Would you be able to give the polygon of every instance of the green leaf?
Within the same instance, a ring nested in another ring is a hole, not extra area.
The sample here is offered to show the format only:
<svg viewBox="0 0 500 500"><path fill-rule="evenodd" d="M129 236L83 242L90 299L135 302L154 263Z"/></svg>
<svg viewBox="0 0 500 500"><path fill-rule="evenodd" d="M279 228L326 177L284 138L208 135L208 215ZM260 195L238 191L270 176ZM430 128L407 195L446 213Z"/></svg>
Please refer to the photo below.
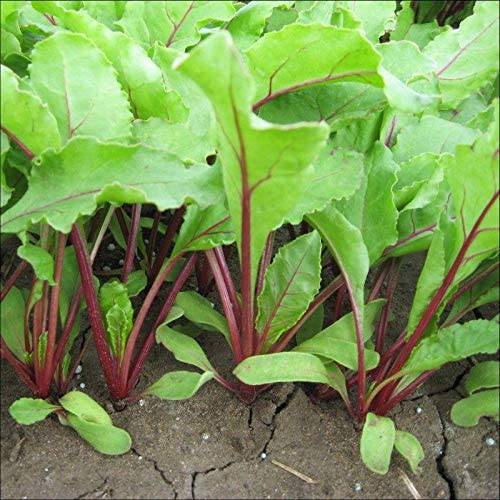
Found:
<svg viewBox="0 0 500 500"><path fill-rule="evenodd" d="M499 417L500 399L500 389L493 389L475 393L468 397L459 401L452 406L451 413L451 418L454 424L463 427L471 427L477 425L481 417L490 417L494 418L498 421Z"/></svg>
<svg viewBox="0 0 500 500"><path fill-rule="evenodd" d="M14 286L3 299L0 310L1 324L1 336L10 350L18 359L23 360L25 355L24 334L24 315L25 303L21 291Z"/></svg>
<svg viewBox="0 0 500 500"><path fill-rule="evenodd" d="M116 427L110 424L102 424L86 420L70 413L67 416L67 421L70 426L86 441L95 449L101 453L108 455L120 455L126 453L130 449L132 442L129 434L124 430Z"/></svg>
<svg viewBox="0 0 500 500"><path fill-rule="evenodd" d="M54 260L51 254L41 247L27 243L17 248L17 253L20 258L27 261L32 267L37 278L48 281L51 286L55 285L54 276Z"/></svg>
<svg viewBox="0 0 500 500"><path fill-rule="evenodd" d="M194 395L199 389L203 385L214 377L214 373L211 371L200 373L184 371L174 371L166 374L145 390L145 394L151 394L163 399L174 400L180 400L187 399Z"/></svg>
<svg viewBox="0 0 500 500"><path fill-rule="evenodd" d="M397 181L397 165L392 160L392 154L382 143L376 142L366 156L365 165L365 175L360 187L352 197L335 204L335 207L341 211L348 221L359 229L368 252L371 264L376 261L387 247L397 241L397 228L398 212L394 203L393 188Z"/></svg>
<svg viewBox="0 0 500 500"><path fill-rule="evenodd" d="M319 334L293 348L293 352L304 352L316 355L322 358L333 360L339 364L357 372L358 366L358 353L356 343L338 339L333 340L325 336ZM365 369L370 370L374 368L378 365L380 358L378 353L369 349L365 349L364 353L365 361Z"/></svg>
<svg viewBox="0 0 500 500"><path fill-rule="evenodd" d="M500 386L500 361L485 361L479 363L472 367L467 376L464 385L465 389L469 395L472 394L481 389L488 389Z"/></svg>
<svg viewBox="0 0 500 500"><path fill-rule="evenodd" d="M299 330L296 335L296 339L297 345L309 339L318 333L323 330L324 316L324 306L322 303L314 312L305 322Z"/></svg>
<svg viewBox="0 0 500 500"><path fill-rule="evenodd" d="M196 366L206 372L213 372L215 371L213 367L200 346L194 339L187 335L182 334L163 324L156 330L156 336L157 342L161 342L164 346L172 352L178 361Z"/></svg>
<svg viewBox="0 0 500 500"><path fill-rule="evenodd" d="M99 404L86 394L75 390L70 392L69 392L59 399L60 405L68 412L86 421L102 425L112 425L112 421L110 417L106 412Z"/></svg>
<svg viewBox="0 0 500 500"><path fill-rule="evenodd" d="M171 255L174 256L184 252L205 250L219 246L230 244L234 241L235 237L229 215L226 209L222 203L217 203L205 209L201 209L196 205L192 205L188 207L184 216L184 221L175 242L174 248Z"/></svg>
<svg viewBox="0 0 500 500"><path fill-rule="evenodd" d="M130 274L125 284L127 291L129 297L135 297L146 287L147 283L147 276L143 270L138 270L131 273Z"/></svg>
<svg viewBox="0 0 500 500"><path fill-rule="evenodd" d="M229 343L229 332L226 320L221 314L214 309L214 305L207 299L201 295L193 291L186 291L178 294L175 302L183 311L185 317L190 321L195 323L205 330L218 331L223 334Z"/></svg>
<svg viewBox="0 0 500 500"><path fill-rule="evenodd" d="M287 220L293 224L299 224L304 215L324 208L332 200L338 200L350 197L361 185L364 173L363 156L355 151L349 151L338 148L332 148L329 144L323 150L319 157L313 164L314 172L311 179L308 183L306 190L288 215Z"/></svg>
<svg viewBox="0 0 500 500"><path fill-rule="evenodd" d="M378 42L379 38L387 31L391 31L394 26L395 21L396 1L371 1L367 0L362 2L350 1L339 2L340 5L345 5L361 23L360 29L365 33L367 38L374 43Z"/></svg>
<svg viewBox="0 0 500 500"><path fill-rule="evenodd" d="M20 201L2 216L2 232L15 232L24 230L31 224L43 220L56 229L68 233L72 224L82 215L91 215L99 203L107 201L117 203L154 203L160 211L177 207L194 199L204 207L218 199L220 192L217 170L206 166L193 166L188 169L173 155L141 146L131 146L101 143L92 138L75 137L57 153L48 152L43 156L41 164L33 171L28 191Z"/></svg>
<svg viewBox="0 0 500 500"><path fill-rule="evenodd" d="M373 472L384 475L388 472L393 448L395 443L396 435L396 430L393 422L390 418L378 416L370 412L367 414L361 437L360 448L361 457L365 465Z"/></svg>
<svg viewBox="0 0 500 500"><path fill-rule="evenodd" d="M423 153L433 153L437 154L450 153L454 153L457 145L462 144L471 145L478 136L478 131L465 127L465 126L430 115L425 115L418 123L404 127L397 137L397 142L393 149L394 155L394 159L399 162L407 161L416 156Z"/></svg>
<svg viewBox="0 0 500 500"><path fill-rule="evenodd" d="M418 471L418 466L425 456L424 451L418 439L412 434L407 432L396 430L396 433L394 445L396 449L408 462L413 473L416 474Z"/></svg>
<svg viewBox="0 0 500 500"><path fill-rule="evenodd" d="M83 8L88 14L99 22L106 25L109 29L114 29L114 23L120 19L122 15L121 9L119 5L122 2L110 0L102 0L100 1L82 1Z"/></svg>
<svg viewBox="0 0 500 500"><path fill-rule="evenodd" d="M344 29L318 24L291 24L279 31L267 33L256 42L246 53L251 71L257 84L254 100L261 105L271 97L282 95L302 89L312 85L343 81L359 82L383 88L384 82L378 71L381 58L370 43L357 31Z"/></svg>
<svg viewBox="0 0 500 500"><path fill-rule="evenodd" d="M122 357L133 325L133 308L129 296L129 292L126 285L117 280L111 280L103 285L99 291L99 298L100 304L105 320L108 343L114 355L120 358Z"/></svg>
<svg viewBox="0 0 500 500"><path fill-rule="evenodd" d="M57 121L61 137L64 143L74 135L89 135L104 140L122 140L130 136L130 124L132 117L126 95L119 85L115 71L110 63L88 38L80 34L59 32L38 43L32 53L32 63L30 67L31 85L36 92L47 104Z"/></svg>
<svg viewBox="0 0 500 500"><path fill-rule="evenodd" d="M436 72L443 102L448 107L453 107L473 92L483 86L486 82L493 81L498 71L498 40L499 36L498 25L498 12L497 5L493 2L477 2L474 7L474 14L462 21L458 29L444 31L428 44L424 50L424 54L434 59L438 68Z"/></svg>
<svg viewBox="0 0 500 500"><path fill-rule="evenodd" d="M294 325L305 312L319 290L321 279L321 240L318 232L314 231L296 239L280 248L266 272L262 290L257 298L258 310L256 326L260 336L265 336L264 350L268 348L278 340L282 334Z"/></svg>
<svg viewBox="0 0 500 500"><path fill-rule="evenodd" d="M37 358L40 365L40 366L44 366L45 362L46 352L47 350L48 332L46 331L39 335L37 350Z"/></svg>
<svg viewBox="0 0 500 500"><path fill-rule="evenodd" d="M298 14L297 22L303 24L319 22L326 24L330 24L333 12L335 6L334 2L327 2L311 0L306 0L299 2L295 2L295 9L297 10Z"/></svg>
<svg viewBox="0 0 500 500"><path fill-rule="evenodd" d="M253 116L250 109L254 86L251 78L229 35L225 31L212 35L191 51L188 56L177 63L179 70L194 79L212 102L219 126L219 150L223 171L224 184L232 223L236 233L236 238L241 254L243 190L250 206L251 284L255 282L258 263L269 232L282 224L284 218L294 205L305 187L304 182L310 172L309 165L323 146L328 130L327 125L315 124L300 124L285 127L272 125Z"/></svg>
<svg viewBox="0 0 500 500"><path fill-rule="evenodd" d="M38 96L24 88L20 87L21 81L10 69L1 65L1 105L2 129L18 138L34 155L39 155L48 148L59 148L61 141L56 120L50 111L47 105L42 102Z"/></svg>
<svg viewBox="0 0 500 500"><path fill-rule="evenodd" d="M200 29L207 25L223 21L229 21L235 12L232 2L228 1L211 2L207 1L146 1L144 2L127 2L122 19L116 23L128 35L139 42L146 48L158 42L162 45L182 50L197 43L201 39Z"/></svg>
<svg viewBox="0 0 500 500"><path fill-rule="evenodd" d="M13 403L9 408L9 413L16 422L23 425L30 425L43 420L50 414L61 407L53 405L42 399L24 398L20 398Z"/></svg>
<svg viewBox="0 0 500 500"><path fill-rule="evenodd" d="M231 34L235 44L240 50L248 49L261 35L265 28L267 20L272 14L275 8L283 6L288 8L293 5L293 1L251 1L238 10L228 24L226 28Z"/></svg>
<svg viewBox="0 0 500 500"><path fill-rule="evenodd" d="M179 116L185 109L178 94L165 86L160 70L147 55L144 49L123 33L111 30L91 17L88 13L82 10L77 11L66 9L66 4L49 1L37 1L32 4L38 10L55 16L61 24L70 30L85 35L101 50L117 71L119 81L133 104L133 111L138 118L147 119L152 116L170 118L170 115Z"/></svg>
<svg viewBox="0 0 500 500"><path fill-rule="evenodd" d="M369 267L369 257L368 252L359 229L352 224L337 210L333 207L329 207L324 210L307 216L307 220L314 228L318 230L340 269L345 281L350 298L357 310L358 320L362 330L364 311L364 287Z"/></svg>
<svg viewBox="0 0 500 500"><path fill-rule="evenodd" d="M434 370L449 362L460 360L472 355L483 353L494 354L499 348L498 322L494 320L474 320L463 324L456 324L438 331L438 333L425 338L417 345L403 369L404 373L418 373L430 370Z"/></svg>

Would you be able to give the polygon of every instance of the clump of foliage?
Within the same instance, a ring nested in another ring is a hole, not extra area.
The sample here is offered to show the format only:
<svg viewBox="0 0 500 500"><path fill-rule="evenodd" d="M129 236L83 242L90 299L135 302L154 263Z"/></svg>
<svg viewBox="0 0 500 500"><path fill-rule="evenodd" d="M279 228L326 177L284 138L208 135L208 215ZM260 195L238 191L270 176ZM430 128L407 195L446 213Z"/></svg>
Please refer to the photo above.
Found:
<svg viewBox="0 0 500 500"><path fill-rule="evenodd" d="M498 319L465 321L478 306L498 301L498 16L495 2L248 2L36 2L3 2L2 15L2 119L2 235L17 235L21 262L7 280L1 295L13 315L25 318L20 327L2 313L2 354L34 393L41 398L66 392L83 350L74 349L84 306L111 398L131 401L146 393L169 399L185 399L213 378L249 404L272 383L314 382L313 400L340 395L353 418L364 424L360 454L371 471L387 473L394 446L416 472L424 452L413 434L397 429L387 414L446 363L498 350ZM480 416L498 416L497 364L476 365L466 383L468 397L454 406L451 419L459 425L474 425ZM419 252L427 253L405 326L396 332L391 321L403 260ZM140 388L140 374L156 339L179 360L202 371L170 371L146 389ZM234 379L212 365L195 338L204 330L222 333L234 358ZM122 250L123 264L104 275L92 266L102 242L111 236ZM31 292L15 286L30 263L32 271ZM209 301L216 288L220 311ZM276 248L286 230L291 240Z"/></svg>

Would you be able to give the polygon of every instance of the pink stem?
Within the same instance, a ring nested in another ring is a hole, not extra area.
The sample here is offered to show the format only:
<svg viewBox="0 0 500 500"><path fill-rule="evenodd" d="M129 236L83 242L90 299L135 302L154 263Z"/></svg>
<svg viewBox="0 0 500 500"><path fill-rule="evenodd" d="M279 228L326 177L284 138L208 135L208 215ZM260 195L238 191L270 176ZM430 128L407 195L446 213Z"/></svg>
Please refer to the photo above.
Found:
<svg viewBox="0 0 500 500"><path fill-rule="evenodd" d="M128 238L126 252L123 269L122 268L121 282L126 283L133 268L137 245L137 238L140 226L141 208L141 204L135 204L132 209L132 213L130 229L128 233Z"/></svg>

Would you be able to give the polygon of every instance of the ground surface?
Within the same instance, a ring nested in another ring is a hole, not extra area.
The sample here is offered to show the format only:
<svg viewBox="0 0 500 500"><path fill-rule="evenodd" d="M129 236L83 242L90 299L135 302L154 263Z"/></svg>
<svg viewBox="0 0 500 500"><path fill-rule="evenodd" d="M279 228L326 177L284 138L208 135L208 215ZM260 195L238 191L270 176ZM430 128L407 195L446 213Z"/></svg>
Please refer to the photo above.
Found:
<svg viewBox="0 0 500 500"><path fill-rule="evenodd" d="M394 456L390 471L385 478L369 472L359 458L359 432L338 400L316 405L309 400L306 387L289 385L275 386L250 407L244 405L215 382L208 383L193 399L182 402L168 402L150 398L111 415L115 423L127 429L133 438L133 450L122 457L104 457L93 451L70 429L51 419L29 427L17 426L8 414L8 406L17 398L28 393L17 381L9 367L2 365L1 398L1 498L364 498L498 498L499 481L498 425L484 418L476 428L462 429L450 423L449 414L452 403L460 398L461 379L471 364L465 362L442 370L412 399L402 404L392 414L399 429L413 432L420 440L427 453L419 474L413 475L399 456ZM106 394L94 352L88 352L78 384L84 383L89 393L106 405ZM157 347L153 352L142 383L150 383L167 371L181 367L164 349ZM396 328L409 304L415 264L405 266L394 323ZM216 334L205 336L202 342L209 356L219 366L228 366L227 350ZM304 475L302 479L282 468L281 463ZM495 440L493 447L486 444L487 436Z"/></svg>

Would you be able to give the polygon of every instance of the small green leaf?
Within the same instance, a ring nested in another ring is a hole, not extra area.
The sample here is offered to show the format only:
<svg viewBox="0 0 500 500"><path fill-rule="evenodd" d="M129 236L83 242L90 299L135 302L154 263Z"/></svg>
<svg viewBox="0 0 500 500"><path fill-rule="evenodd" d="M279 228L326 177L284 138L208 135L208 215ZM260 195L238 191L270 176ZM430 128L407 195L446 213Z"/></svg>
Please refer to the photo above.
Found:
<svg viewBox="0 0 500 500"><path fill-rule="evenodd" d="M147 283L147 278L145 272L142 270L138 270L131 273L130 274L126 283L125 284L129 297L135 297L146 287Z"/></svg>
<svg viewBox="0 0 500 500"><path fill-rule="evenodd" d="M498 421L499 417L500 399L500 389L492 389L475 393L470 396L455 403L451 410L451 418L454 424L463 427L471 427L477 425L481 417L493 417Z"/></svg>
<svg viewBox="0 0 500 500"><path fill-rule="evenodd" d="M14 286L5 297L1 303L0 312L1 323L0 332L2 339L6 342L7 346L18 359L23 360L25 355L24 332L24 323L23 321L25 305L21 291Z"/></svg>
<svg viewBox="0 0 500 500"><path fill-rule="evenodd" d="M37 354L38 361L40 365L40 366L44 366L45 362L46 352L47 348L48 332L43 332L39 337L38 339Z"/></svg>
<svg viewBox="0 0 500 500"><path fill-rule="evenodd" d="M49 414L60 408L59 406L53 405L42 399L24 398L20 398L13 403L9 408L9 412L13 419L19 424L28 425L44 420Z"/></svg>
<svg viewBox="0 0 500 500"><path fill-rule="evenodd" d="M88 395L79 391L71 391L58 400L59 402L66 411L79 417L79 418L92 423L103 425L112 425L112 420L105 410L95 401Z"/></svg>
<svg viewBox="0 0 500 500"><path fill-rule="evenodd" d="M417 473L419 464L425 456L424 451L418 439L412 434L407 432L396 430L396 436L394 445L396 449L408 462L413 473Z"/></svg>
<svg viewBox="0 0 500 500"><path fill-rule="evenodd" d="M229 343L229 332L226 320L221 314L214 309L214 305L207 299L196 292L192 291L187 291L178 293L176 300L176 304L183 310L185 318L195 323L204 329L214 331L220 331Z"/></svg>
<svg viewBox="0 0 500 500"><path fill-rule="evenodd" d="M55 285L53 276L54 270L54 260L50 253L38 246L29 244L25 244L17 248L18 256L30 263L37 277L42 280L46 280L51 285Z"/></svg>
<svg viewBox="0 0 500 500"><path fill-rule="evenodd" d="M262 290L257 299L258 311L256 326L260 335L266 335L265 349L278 340L283 333L294 325L304 313L318 291L320 286L321 276L321 239L317 230L296 239L280 248L266 272Z"/></svg>
<svg viewBox="0 0 500 500"><path fill-rule="evenodd" d="M212 371L208 371L200 374L200 373L185 371L174 371L166 374L145 390L145 394L152 394L162 399L177 400L187 399L194 395L199 389L203 385L215 376Z"/></svg>
<svg viewBox="0 0 500 500"><path fill-rule="evenodd" d="M472 367L468 374L464 385L466 390L469 395L481 389L485 389L494 388L500 386L500 361L485 361L479 363Z"/></svg>
<svg viewBox="0 0 500 500"><path fill-rule="evenodd" d="M388 472L393 448L395 443L396 431L393 421L387 417L380 417L370 412L367 414L361 437L360 448L361 457L366 466L375 473L384 475Z"/></svg>
<svg viewBox="0 0 500 500"><path fill-rule="evenodd" d="M76 415L69 413L66 418L69 425L86 441L95 449L101 453L108 455L120 455L125 453L130 449L132 442L129 434L124 430L109 424L104 424L86 420Z"/></svg>
<svg viewBox="0 0 500 500"><path fill-rule="evenodd" d="M214 369L199 344L192 338L186 335L180 333L170 328L165 323L156 330L156 340L161 343L174 354L175 358L179 361L196 366L204 371L213 372Z"/></svg>

